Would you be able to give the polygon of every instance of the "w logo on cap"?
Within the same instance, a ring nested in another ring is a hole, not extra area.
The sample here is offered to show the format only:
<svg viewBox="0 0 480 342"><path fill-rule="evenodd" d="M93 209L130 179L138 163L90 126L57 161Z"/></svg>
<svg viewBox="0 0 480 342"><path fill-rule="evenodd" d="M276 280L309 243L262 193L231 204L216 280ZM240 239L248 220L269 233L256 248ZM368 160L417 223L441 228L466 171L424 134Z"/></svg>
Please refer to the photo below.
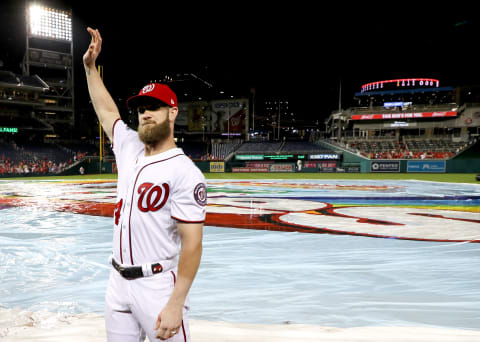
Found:
<svg viewBox="0 0 480 342"><path fill-rule="evenodd" d="M127 104L129 108L134 108L139 105L142 99L149 98L153 98L158 100L164 103L165 105L175 107L177 106L177 99L176 95L166 84L154 83L150 83L145 86L140 90L139 94L131 97L127 100Z"/></svg>
<svg viewBox="0 0 480 342"><path fill-rule="evenodd" d="M142 89L141 93L143 94L148 93L154 90L155 86L155 84L150 84L146 86Z"/></svg>

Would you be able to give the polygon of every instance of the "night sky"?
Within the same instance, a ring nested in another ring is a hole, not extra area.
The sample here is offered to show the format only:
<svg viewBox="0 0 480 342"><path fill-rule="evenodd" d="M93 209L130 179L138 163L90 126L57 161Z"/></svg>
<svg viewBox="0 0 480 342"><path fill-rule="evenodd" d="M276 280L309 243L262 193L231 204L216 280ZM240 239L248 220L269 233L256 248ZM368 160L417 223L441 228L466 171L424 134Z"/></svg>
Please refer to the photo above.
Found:
<svg viewBox="0 0 480 342"><path fill-rule="evenodd" d="M103 39L103 49L98 63L104 65L104 80L114 98L124 98L134 93L151 80L160 78L166 73L194 73L215 86L214 88L235 96L247 96L254 86L258 98L287 98L298 118L327 117L338 105L339 84L341 79L343 107L347 107L354 94L362 84L374 81L406 77L422 77L439 78L442 86L453 86L480 82L480 57L477 52L480 36L479 24L473 8L457 7L452 3L421 9L403 2L383 7L359 3L353 7L344 3L330 8L322 6L316 10L311 2L289 2L285 5L256 2L226 2L219 4L177 2L173 5L162 2L128 2L128 6L117 2L100 5L101 1L88 2L82 1L55 1L73 8L74 20L73 25L76 95L77 106L89 106L81 58L90 41L86 26L100 29ZM0 2L0 58L4 65L1 69L21 73L19 66L23 57L25 45L24 2L20 0ZM180 92L181 85L171 85L175 88Z"/></svg>

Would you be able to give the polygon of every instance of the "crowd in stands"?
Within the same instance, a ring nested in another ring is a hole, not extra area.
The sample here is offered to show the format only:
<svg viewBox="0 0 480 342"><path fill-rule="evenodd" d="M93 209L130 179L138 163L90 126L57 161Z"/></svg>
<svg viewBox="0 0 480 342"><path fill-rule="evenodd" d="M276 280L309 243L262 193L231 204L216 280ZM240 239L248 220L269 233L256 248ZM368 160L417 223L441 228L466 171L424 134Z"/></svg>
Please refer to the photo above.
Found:
<svg viewBox="0 0 480 342"><path fill-rule="evenodd" d="M23 174L38 174L43 175L60 173L86 156L97 155L96 145L69 145L59 146L54 144L32 143L26 143L18 144L11 140L7 141L0 139L0 175ZM335 143L348 150L371 159L449 159L477 141L455 141L450 137L444 137L428 139L417 137L402 137L399 142L395 137L386 136L376 139L352 138ZM192 160L223 161L234 152L244 154L255 153L301 153L326 152L325 148L314 142L298 141L282 141L270 142L266 141L244 142L238 139L230 142L217 142L210 145L206 143L186 143L178 144ZM112 151L107 150L104 155L108 155ZM79 151L83 148L88 152Z"/></svg>
<svg viewBox="0 0 480 342"><path fill-rule="evenodd" d="M402 142L391 140L376 140L356 139L344 141L345 147L371 159L448 159L454 156L475 141L467 142L463 141L453 142L451 138L435 139L417 138L415 139L406 139Z"/></svg>
<svg viewBox="0 0 480 342"><path fill-rule="evenodd" d="M59 163L55 163L50 160L46 160L26 161L24 160L18 163L13 163L9 158L5 158L2 154L2 159L0 163L0 175L5 174L39 174L58 173L64 171L68 166L67 162ZM68 163L71 164L71 159Z"/></svg>
<svg viewBox="0 0 480 342"><path fill-rule="evenodd" d="M430 151L426 152L415 152L409 151L393 150L386 152L382 152L360 153L363 155L371 159L422 159L420 160L427 159L447 159L452 157L456 154L452 152L434 152Z"/></svg>
<svg viewBox="0 0 480 342"><path fill-rule="evenodd" d="M75 152L63 147L63 148L54 145L37 143L35 144L24 144L20 145L13 141L6 141L0 140L0 175L25 174L38 174L40 175L60 173L76 162L84 158L87 153L80 151Z"/></svg>

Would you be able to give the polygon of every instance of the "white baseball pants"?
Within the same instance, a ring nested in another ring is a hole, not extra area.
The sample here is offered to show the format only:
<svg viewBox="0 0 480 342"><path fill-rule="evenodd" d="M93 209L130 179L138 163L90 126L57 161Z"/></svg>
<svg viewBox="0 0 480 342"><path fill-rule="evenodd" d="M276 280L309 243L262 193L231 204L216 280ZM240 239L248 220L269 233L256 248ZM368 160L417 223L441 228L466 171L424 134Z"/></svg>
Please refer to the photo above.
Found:
<svg viewBox="0 0 480 342"><path fill-rule="evenodd" d="M116 270L111 269L105 300L105 319L107 338L109 342L139 342L144 341L147 335L150 342L161 341L156 336L158 330L154 330L158 315L167 303L170 297L174 287L176 278L176 267L175 269L150 276L131 280L124 279ZM190 342L190 337L187 314L189 310L188 297L183 310L183 321L178 333L166 341L173 342Z"/></svg>

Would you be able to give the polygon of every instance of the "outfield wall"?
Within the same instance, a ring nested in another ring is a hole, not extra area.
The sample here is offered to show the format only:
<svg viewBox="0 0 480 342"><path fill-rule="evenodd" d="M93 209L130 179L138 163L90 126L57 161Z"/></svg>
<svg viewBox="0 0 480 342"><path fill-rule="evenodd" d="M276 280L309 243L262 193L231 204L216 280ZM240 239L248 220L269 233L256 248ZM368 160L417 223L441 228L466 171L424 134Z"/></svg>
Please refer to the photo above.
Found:
<svg viewBox="0 0 480 342"><path fill-rule="evenodd" d="M325 159L313 160L306 158L299 164L298 155L288 159L280 160L253 158L249 160L214 161L194 161L203 173L274 173L278 172L327 173L349 172L354 173L480 173L480 142L449 160L398 160L371 160L345 150L340 152L341 158L337 160L329 160ZM80 175L80 167L84 168L86 174L116 173L116 165L114 161L99 162L98 158L89 157L62 173L62 175Z"/></svg>
<svg viewBox="0 0 480 342"><path fill-rule="evenodd" d="M382 173L480 173L480 159L453 159L448 161L442 160L369 160L358 163L348 162L349 163L341 162L336 163L329 161L319 162L298 168L297 164L285 162L261 163L252 164L246 163L232 163L203 161L195 162L202 172L207 173L276 173L280 172L285 173ZM83 166L86 174L116 173L115 162L107 162L101 163L97 161L86 160L76 166L62 173L62 175L76 175L80 174L80 166Z"/></svg>

